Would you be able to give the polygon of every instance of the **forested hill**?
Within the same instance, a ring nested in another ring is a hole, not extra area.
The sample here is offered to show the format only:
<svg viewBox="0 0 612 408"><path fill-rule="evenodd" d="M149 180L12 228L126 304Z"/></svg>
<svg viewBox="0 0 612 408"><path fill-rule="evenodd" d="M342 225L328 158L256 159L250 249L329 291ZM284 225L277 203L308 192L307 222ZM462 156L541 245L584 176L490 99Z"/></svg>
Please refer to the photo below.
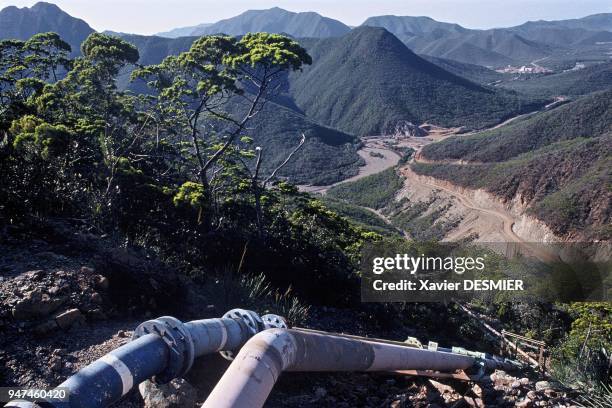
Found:
<svg viewBox="0 0 612 408"><path fill-rule="evenodd" d="M86 22L80 19L72 17L53 4L43 2L39 2L30 8L19 8L12 6L0 10L0 39L13 39L26 40L35 34L46 32L56 32L72 47L73 55L80 53L80 46L87 36L94 31Z"/></svg>
<svg viewBox="0 0 612 408"><path fill-rule="evenodd" d="M608 47L604 44L612 40L612 14L604 13L577 19L554 21L533 21L514 27L485 29L485 30L470 29L454 24L436 21L428 17L400 16L380 16L368 18L362 25L386 28L417 53L486 66L499 67L510 65L522 65L534 62L552 67L557 65L574 64L575 59L593 62L604 62L608 60Z"/></svg>
<svg viewBox="0 0 612 408"><path fill-rule="evenodd" d="M535 109L536 103L522 98L511 92L490 89L453 74L421 58L385 29L370 27L358 27L342 38L303 42L313 57L313 64L298 75L291 75L291 92L298 106L310 117L322 123L359 135L381 134L393 128L398 121L407 120L416 123L430 122L444 126L465 126L469 128L482 128L499 122L518 113Z"/></svg>
<svg viewBox="0 0 612 408"><path fill-rule="evenodd" d="M454 137L439 143L428 145L422 151L423 157L433 160L459 160L481 162L495 162L507 160L520 154L532 151L556 142L581 137L590 138L612 132L612 90L591 94L550 111L535 115L499 128L467 137Z"/></svg>
<svg viewBox="0 0 612 408"><path fill-rule="evenodd" d="M562 95L569 96L579 96L594 92L612 88L612 62L607 62L586 67L582 69L576 69L550 75L521 78L517 80L513 80L502 82L499 86L536 97L550 97Z"/></svg>

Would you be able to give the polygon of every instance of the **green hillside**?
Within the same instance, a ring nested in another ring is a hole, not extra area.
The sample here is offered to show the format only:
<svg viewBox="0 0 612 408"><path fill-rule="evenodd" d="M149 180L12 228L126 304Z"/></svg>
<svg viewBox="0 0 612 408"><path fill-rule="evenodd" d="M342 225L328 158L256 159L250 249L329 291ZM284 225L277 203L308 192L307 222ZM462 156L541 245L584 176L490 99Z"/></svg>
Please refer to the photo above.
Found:
<svg viewBox="0 0 612 408"><path fill-rule="evenodd" d="M588 16L578 19L555 21L534 21L513 27L482 30L464 28L456 24L440 22L427 17L397 16L369 17L362 25L381 27L393 33L411 49L417 53L490 67L502 67L508 65L520 66L535 61L554 70L560 70L572 67L576 61L600 62L609 60L609 48L606 44L612 41L612 13Z"/></svg>
<svg viewBox="0 0 612 408"><path fill-rule="evenodd" d="M466 165L416 163L411 166L417 173L444 179L461 186L472 188L482 188L507 201L518 198L528 206L528 212L547 224L555 233L562 236L566 235L582 240L604 239L608 240L612 238L612 194L610 190L612 161L610 153L612 146L612 135L609 134L594 138L579 138L558 142L522 155L504 162Z"/></svg>
<svg viewBox="0 0 612 408"><path fill-rule="evenodd" d="M403 185L403 178L397 174L395 168L390 168L385 171L368 176L358 180L337 185L329 189L327 193L330 197L343 200L353 204L374 209L381 209L391 202L394 198L397 192Z"/></svg>
<svg viewBox="0 0 612 408"><path fill-rule="evenodd" d="M298 75L291 75L291 92L298 106L310 117L317 121L357 135L369 135L383 133L393 128L398 121L405 120L415 123L429 122L444 126L465 126L469 128L482 128L499 122L520 112L533 110L536 104L510 92L490 89L454 75L416 55L392 34L381 28L361 27L338 39L326 39L305 44L313 58L313 64Z"/></svg>
<svg viewBox="0 0 612 408"><path fill-rule="evenodd" d="M421 153L425 158L433 160L465 160L479 162L494 162L503 161L519 155L559 141L582 137L588 138L598 136L612 131L612 90L589 95L555 109L514 122L500 128L483 132L473 136L464 137L460 136L450 138L442 142L426 146Z"/></svg>
<svg viewBox="0 0 612 408"><path fill-rule="evenodd" d="M263 111L255 119L251 127L249 136L253 137L255 146L264 146L264 160L262 166L263 170L269 172L278 166L298 144L303 133L306 137L306 143L286 166L279 172L279 176L287 177L290 181L300 184L327 185L347 178L357 174L358 167L363 165L363 161L357 153L359 142L357 138L340 131L319 124L289 109L268 101Z"/></svg>
<svg viewBox="0 0 612 408"><path fill-rule="evenodd" d="M476 83L485 85L504 80L508 75L500 73L480 65L462 62L455 60L430 56L428 55L420 55L425 59L434 64L454 74L465 78Z"/></svg>
<svg viewBox="0 0 612 408"><path fill-rule="evenodd" d="M583 69L573 70L556 74L550 75L527 77L501 83L501 87L512 90L535 97L540 97L547 98L561 95L570 96L578 96L606 89L612 88L612 63L603 63L589 66Z"/></svg>
<svg viewBox="0 0 612 408"><path fill-rule="evenodd" d="M330 184L347 178L357 173L357 168L364 163L357 153L359 141L352 135L321 125L299 113L279 104L285 102L281 95L275 95L266 105L265 109L258 114L250 127L248 136L252 137L256 145L265 146L265 159L262 166L263 171L271 171L278 166L299 142L303 132L308 140L289 164L285 165L279 174L296 183L318 184ZM156 36L123 35L120 37L138 47L140 55L139 63L144 65L160 63L167 55L177 55L189 49L196 37L165 38ZM129 83L129 70L127 69L118 77L118 85L137 93L145 93L150 92L142 79ZM235 112L241 109L239 105L231 103L225 108Z"/></svg>
<svg viewBox="0 0 612 408"><path fill-rule="evenodd" d="M611 239L612 194L610 190L612 161L612 90L593 94L548 112L534 115L519 122L473 136L451 138L439 143L427 146L422 153L426 158L436 160L469 160L472 164L413 164L412 168L418 173L450 181L458 185L473 188L482 188L507 201L518 199L527 206L529 212L552 228L555 233L579 239Z"/></svg>

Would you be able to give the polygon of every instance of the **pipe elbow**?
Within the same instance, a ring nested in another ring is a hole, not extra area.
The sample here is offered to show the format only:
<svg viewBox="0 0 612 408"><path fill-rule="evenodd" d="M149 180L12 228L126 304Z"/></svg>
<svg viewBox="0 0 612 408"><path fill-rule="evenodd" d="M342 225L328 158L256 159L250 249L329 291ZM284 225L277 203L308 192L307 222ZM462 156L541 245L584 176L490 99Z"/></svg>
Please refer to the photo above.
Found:
<svg viewBox="0 0 612 408"><path fill-rule="evenodd" d="M217 384L201 408L222 408L255 407L262 406L283 371L294 365L298 354L298 344L296 338L286 329L273 328L260 332L247 341L221 379Z"/></svg>
<svg viewBox="0 0 612 408"><path fill-rule="evenodd" d="M246 342L236 358L238 359L255 358L260 358L271 359L274 365L279 371L283 371L295 364L298 353L298 341L289 330L285 329L275 328L262 331L254 336Z"/></svg>

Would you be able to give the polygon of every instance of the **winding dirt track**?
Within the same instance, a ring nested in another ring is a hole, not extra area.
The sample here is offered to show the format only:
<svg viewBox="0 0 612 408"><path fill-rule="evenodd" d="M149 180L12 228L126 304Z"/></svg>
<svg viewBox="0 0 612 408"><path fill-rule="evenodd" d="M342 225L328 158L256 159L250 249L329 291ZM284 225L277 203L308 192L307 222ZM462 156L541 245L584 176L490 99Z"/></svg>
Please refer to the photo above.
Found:
<svg viewBox="0 0 612 408"><path fill-rule="evenodd" d="M354 181L383 171L398 164L401 157L399 154L381 144L375 139L370 140L364 139L366 145L357 152L365 160L365 165L360 167L356 175L330 185L320 186L302 185L297 187L301 190L299 191L325 194L328 189L336 185Z"/></svg>
<svg viewBox="0 0 612 408"><path fill-rule="evenodd" d="M405 176L408 183L416 183L431 189L443 191L457 200L459 204L467 209L491 216L498 220L501 227L498 232L506 239L508 243L517 244L506 248L507 255L514 255L517 251L526 255L534 256L544 262L555 262L559 260L558 255L552 252L544 246L528 242L514 232L513 227L516 221L514 217L508 212L479 206L473 199L466 195L447 186L447 182L428 177L424 180L425 177L420 176L413 172L409 165L400 168L400 172ZM492 228L495 225L491 224Z"/></svg>
<svg viewBox="0 0 612 408"><path fill-rule="evenodd" d="M503 224L502 232L509 242L523 243L526 242L513 231L513 227L515 223L515 219L508 213L486 208L480 207L469 197L445 186L443 182L437 183L430 181L424 181L411 170L409 166L407 166L400 169L401 172L410 182L417 183L427 186L433 189L437 189L442 190L457 199L460 204L466 208L471 210L490 215L500 220L502 226Z"/></svg>

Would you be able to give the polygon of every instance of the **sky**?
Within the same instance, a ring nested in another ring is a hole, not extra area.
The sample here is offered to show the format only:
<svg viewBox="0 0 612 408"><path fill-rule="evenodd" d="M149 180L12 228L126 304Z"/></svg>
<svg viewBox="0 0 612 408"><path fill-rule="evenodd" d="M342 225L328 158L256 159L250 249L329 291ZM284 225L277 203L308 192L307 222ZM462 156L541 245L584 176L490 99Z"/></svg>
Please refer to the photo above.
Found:
<svg viewBox="0 0 612 408"><path fill-rule="evenodd" d="M278 0L274 1L262 0L251 1L243 0L46 0L54 3L73 16L83 19L98 31L108 30L142 34L151 34L180 27L212 22L231 17L250 9L264 9L276 6L292 11L312 11L341 21L349 25L359 25L369 16L392 14L397 15L428 16L440 21L457 23L469 28L488 28L514 26L530 20L551 20L577 18L592 14L612 11L612 1L608 0ZM0 8L12 5L20 7L34 5L37 0L0 0Z"/></svg>

